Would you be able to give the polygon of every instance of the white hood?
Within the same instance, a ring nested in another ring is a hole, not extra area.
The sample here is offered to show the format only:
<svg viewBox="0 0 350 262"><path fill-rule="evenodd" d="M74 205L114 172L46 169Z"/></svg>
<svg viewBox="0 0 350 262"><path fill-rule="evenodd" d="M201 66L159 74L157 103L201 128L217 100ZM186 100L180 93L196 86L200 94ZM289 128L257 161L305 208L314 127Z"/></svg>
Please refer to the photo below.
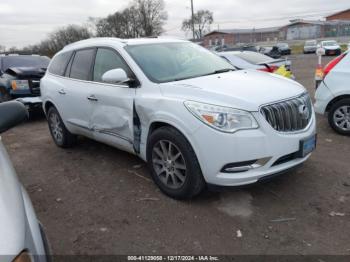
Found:
<svg viewBox="0 0 350 262"><path fill-rule="evenodd" d="M164 96L209 103L241 109L249 111L258 111L259 107L264 104L269 103L296 96L306 91L305 88L296 82L278 75L252 70L237 71L201 77L169 83L161 84L161 90Z"/></svg>

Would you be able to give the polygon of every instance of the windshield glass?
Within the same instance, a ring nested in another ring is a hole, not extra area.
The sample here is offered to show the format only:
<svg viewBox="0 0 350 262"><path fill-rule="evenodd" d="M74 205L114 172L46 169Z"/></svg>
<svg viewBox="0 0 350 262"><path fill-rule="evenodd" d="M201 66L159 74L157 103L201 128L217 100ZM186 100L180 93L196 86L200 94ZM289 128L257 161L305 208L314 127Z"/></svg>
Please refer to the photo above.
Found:
<svg viewBox="0 0 350 262"><path fill-rule="evenodd" d="M336 41L326 41L328 42L323 42L323 46L334 46L338 45Z"/></svg>
<svg viewBox="0 0 350 262"><path fill-rule="evenodd" d="M232 53L235 55L249 62L249 63L256 64L269 63L274 61L274 59L261 53L253 52L245 51L247 52L242 52Z"/></svg>
<svg viewBox="0 0 350 262"><path fill-rule="evenodd" d="M215 73L221 71L230 70L234 70L234 67L226 61L208 50L195 44L186 42L184 43L166 43L156 44L134 45L124 47L127 51L143 71L150 80L157 83L161 83L175 81L197 77Z"/></svg>
<svg viewBox="0 0 350 262"><path fill-rule="evenodd" d="M9 68L14 67L30 67L43 68L47 68L48 64L49 64L50 60L48 57L40 56L7 56L2 58L2 70L5 71Z"/></svg>
<svg viewBox="0 0 350 262"><path fill-rule="evenodd" d="M306 41L305 46L316 46L317 44L317 42L315 41Z"/></svg>
<svg viewBox="0 0 350 262"><path fill-rule="evenodd" d="M281 48L287 48L290 46L286 43L278 43L277 46Z"/></svg>

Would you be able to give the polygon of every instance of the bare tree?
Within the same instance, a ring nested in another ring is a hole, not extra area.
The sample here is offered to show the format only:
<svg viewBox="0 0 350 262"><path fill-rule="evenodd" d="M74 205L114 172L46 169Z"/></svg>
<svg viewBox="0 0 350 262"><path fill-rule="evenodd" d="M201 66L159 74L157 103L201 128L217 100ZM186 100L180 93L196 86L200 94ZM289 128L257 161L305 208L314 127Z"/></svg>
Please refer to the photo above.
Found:
<svg viewBox="0 0 350 262"><path fill-rule="evenodd" d="M210 31L210 26L213 22L214 21L213 14L211 11L207 10L200 10L196 13L195 13L193 18L195 30L195 36L197 39L201 39L206 32ZM183 20L182 29L183 31L188 32L192 31L192 18L188 19Z"/></svg>
<svg viewBox="0 0 350 262"><path fill-rule="evenodd" d="M2 53L6 51L6 47L4 45L0 45L0 53Z"/></svg>
<svg viewBox="0 0 350 262"><path fill-rule="evenodd" d="M167 18L167 14L165 10L164 0L134 0L131 6L120 12L117 12L104 18L98 19L95 23L96 31L96 35L100 37L102 36L126 38L135 38L145 36L159 36L163 31L163 26Z"/></svg>

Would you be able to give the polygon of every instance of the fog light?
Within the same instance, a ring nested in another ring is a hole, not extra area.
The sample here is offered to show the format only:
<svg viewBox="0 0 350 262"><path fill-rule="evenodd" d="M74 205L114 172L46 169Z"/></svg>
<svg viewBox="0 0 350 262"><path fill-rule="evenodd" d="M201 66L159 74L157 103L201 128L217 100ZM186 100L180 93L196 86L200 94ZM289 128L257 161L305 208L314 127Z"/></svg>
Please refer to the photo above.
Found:
<svg viewBox="0 0 350 262"><path fill-rule="evenodd" d="M272 157L268 157L266 158L262 158L262 159L246 161L242 162L230 163L225 165L221 170L222 173L235 173L244 172L261 167L265 165L271 158Z"/></svg>

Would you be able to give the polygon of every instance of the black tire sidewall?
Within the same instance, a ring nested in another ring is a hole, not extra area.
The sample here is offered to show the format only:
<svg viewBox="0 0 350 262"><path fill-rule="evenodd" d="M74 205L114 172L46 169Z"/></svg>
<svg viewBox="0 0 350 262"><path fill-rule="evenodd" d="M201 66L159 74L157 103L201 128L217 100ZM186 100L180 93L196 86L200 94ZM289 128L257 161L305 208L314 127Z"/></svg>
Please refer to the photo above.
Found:
<svg viewBox="0 0 350 262"><path fill-rule="evenodd" d="M162 192L171 197L177 199L188 199L193 197L201 192L203 188L205 183L202 174L197 158L190 144L184 136L178 131L174 128L168 127L163 127L154 131L151 135L148 141L147 148L147 160L151 175L153 179L158 186ZM152 161L152 157L153 147L161 140L167 140L171 142L178 147L182 154L184 158L186 165L186 178L185 182L181 188L177 189L172 189L163 184L159 178L154 170Z"/></svg>
<svg viewBox="0 0 350 262"><path fill-rule="evenodd" d="M335 112L339 107L347 105L350 106L350 98L346 98L339 101L332 105L328 115L328 121L333 130L339 134L347 136L350 136L350 131L345 131L338 128L334 122L333 117Z"/></svg>
<svg viewBox="0 0 350 262"><path fill-rule="evenodd" d="M51 135L56 145L63 148L69 147L73 145L74 143L74 135L69 132L65 126L63 121L58 111L55 107L50 107L48 110L47 117L49 128ZM58 117L61 125L63 133L62 131L63 138L61 142L57 141L54 136L52 132L50 122L50 118L51 114L57 114Z"/></svg>

